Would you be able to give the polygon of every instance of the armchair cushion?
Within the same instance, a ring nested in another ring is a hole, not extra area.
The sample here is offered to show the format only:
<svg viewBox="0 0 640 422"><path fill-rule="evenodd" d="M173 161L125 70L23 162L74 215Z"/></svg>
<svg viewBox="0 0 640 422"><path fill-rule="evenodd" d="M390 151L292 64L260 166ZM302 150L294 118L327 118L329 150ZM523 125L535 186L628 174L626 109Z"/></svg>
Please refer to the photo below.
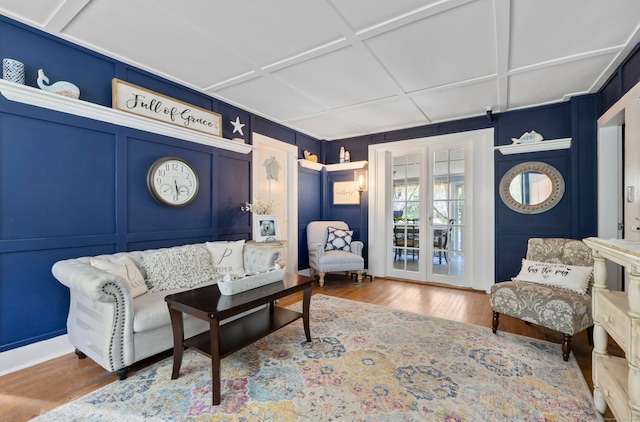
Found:
<svg viewBox="0 0 640 422"><path fill-rule="evenodd" d="M334 227L328 226L328 233L327 242L324 250L338 250L351 251L351 246L353 231L351 230L339 229Z"/></svg>
<svg viewBox="0 0 640 422"><path fill-rule="evenodd" d="M521 281L511 281L496 284L492 286L490 299L493 310L502 314L513 316L519 319L543 326L566 334L574 335L593 325L591 314L592 304L591 296L578 293L572 290L546 285Z"/></svg>
<svg viewBox="0 0 640 422"><path fill-rule="evenodd" d="M513 279L516 280L551 285L572 290L585 295L590 275L591 277L592 267L588 266L580 266L543 262L528 260L523 258L521 272Z"/></svg>

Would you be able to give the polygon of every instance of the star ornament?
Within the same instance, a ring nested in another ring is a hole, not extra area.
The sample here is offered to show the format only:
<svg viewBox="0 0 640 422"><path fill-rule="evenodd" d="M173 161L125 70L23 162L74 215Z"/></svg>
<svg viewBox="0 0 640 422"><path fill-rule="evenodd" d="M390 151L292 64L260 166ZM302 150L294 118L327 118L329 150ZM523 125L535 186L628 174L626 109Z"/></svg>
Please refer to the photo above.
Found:
<svg viewBox="0 0 640 422"><path fill-rule="evenodd" d="M233 132L231 133L235 133L237 132L242 136L244 136L242 128L246 125L241 123L240 124L239 116L238 118L237 116L235 121L230 121L230 122L233 126Z"/></svg>

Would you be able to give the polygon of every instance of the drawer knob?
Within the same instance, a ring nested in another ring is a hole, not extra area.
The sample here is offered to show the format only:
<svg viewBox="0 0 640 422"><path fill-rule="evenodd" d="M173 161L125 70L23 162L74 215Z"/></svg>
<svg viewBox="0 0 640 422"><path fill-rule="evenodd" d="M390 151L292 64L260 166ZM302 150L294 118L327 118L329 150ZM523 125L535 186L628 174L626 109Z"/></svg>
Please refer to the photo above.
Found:
<svg viewBox="0 0 640 422"><path fill-rule="evenodd" d="M613 318L611 316L607 315L603 315L603 321L607 323L609 323L613 322Z"/></svg>

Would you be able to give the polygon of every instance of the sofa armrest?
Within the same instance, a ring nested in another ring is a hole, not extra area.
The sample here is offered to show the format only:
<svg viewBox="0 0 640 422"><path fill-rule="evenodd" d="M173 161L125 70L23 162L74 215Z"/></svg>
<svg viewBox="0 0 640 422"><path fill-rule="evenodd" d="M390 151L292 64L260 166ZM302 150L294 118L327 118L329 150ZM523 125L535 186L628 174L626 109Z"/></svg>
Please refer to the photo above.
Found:
<svg viewBox="0 0 640 422"><path fill-rule="evenodd" d="M117 371L127 367L135 361L133 334L134 305L129 286L122 278L91 266L89 259L85 257L56 262L52 268L52 273L61 283L70 289L70 303L67 324L68 338L71 344L109 371Z"/></svg>
<svg viewBox="0 0 640 422"><path fill-rule="evenodd" d="M113 291L119 291L125 296L131 294L127 283L122 277L108 273L92 266L87 262L81 259L70 259L56 262L52 268L52 273L57 280L70 289L80 293L90 299L101 302L113 302L117 300L114 296ZM129 297L128 303L133 298ZM115 289L110 288L109 286L115 287Z"/></svg>
<svg viewBox="0 0 640 422"><path fill-rule="evenodd" d="M245 243L243 254L243 262L245 273L262 272L274 268L276 264L280 264L283 259L282 251L277 247L267 247L263 245L262 246L249 243Z"/></svg>

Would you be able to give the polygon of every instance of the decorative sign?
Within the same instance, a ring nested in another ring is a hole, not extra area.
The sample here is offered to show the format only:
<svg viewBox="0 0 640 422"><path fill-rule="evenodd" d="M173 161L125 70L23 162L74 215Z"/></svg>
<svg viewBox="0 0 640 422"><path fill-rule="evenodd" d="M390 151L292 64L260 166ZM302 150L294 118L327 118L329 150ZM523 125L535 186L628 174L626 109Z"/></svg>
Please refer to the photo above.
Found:
<svg viewBox="0 0 640 422"><path fill-rule="evenodd" d="M115 78L112 81L112 107L116 109L190 129L221 137L221 115L217 113L192 105L183 102L143 88Z"/></svg>
<svg viewBox="0 0 640 422"><path fill-rule="evenodd" d="M344 182L333 182L333 205L343 205L360 204L360 199L359 192L354 181L348 181Z"/></svg>

